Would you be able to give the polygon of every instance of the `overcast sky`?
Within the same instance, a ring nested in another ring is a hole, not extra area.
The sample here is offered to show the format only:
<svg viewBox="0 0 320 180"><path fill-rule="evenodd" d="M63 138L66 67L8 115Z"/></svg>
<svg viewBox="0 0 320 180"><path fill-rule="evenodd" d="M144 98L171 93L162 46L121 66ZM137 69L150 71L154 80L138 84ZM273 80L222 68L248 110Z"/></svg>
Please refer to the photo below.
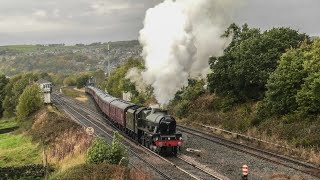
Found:
<svg viewBox="0 0 320 180"><path fill-rule="evenodd" d="M146 10L163 1L161 0L0 0L0 45L15 44L33 44L40 43L44 44L53 43L64 43L68 44L79 43L104 42L108 41L137 39L139 30L142 28L142 24ZM235 16L234 21L239 24L246 22L250 25L255 27L259 27L264 30L276 26L289 26L296 29L311 35L320 35L320 14L319 10L320 4L320 0L246 0L246 2L237 12Z"/></svg>

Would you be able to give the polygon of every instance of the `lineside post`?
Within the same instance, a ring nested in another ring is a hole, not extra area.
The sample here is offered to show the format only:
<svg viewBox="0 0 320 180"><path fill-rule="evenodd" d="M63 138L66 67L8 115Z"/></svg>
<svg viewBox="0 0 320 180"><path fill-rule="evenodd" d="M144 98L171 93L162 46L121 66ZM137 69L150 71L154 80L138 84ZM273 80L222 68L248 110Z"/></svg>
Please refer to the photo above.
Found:
<svg viewBox="0 0 320 180"><path fill-rule="evenodd" d="M243 165L242 168L242 180L248 180L248 166L247 165Z"/></svg>

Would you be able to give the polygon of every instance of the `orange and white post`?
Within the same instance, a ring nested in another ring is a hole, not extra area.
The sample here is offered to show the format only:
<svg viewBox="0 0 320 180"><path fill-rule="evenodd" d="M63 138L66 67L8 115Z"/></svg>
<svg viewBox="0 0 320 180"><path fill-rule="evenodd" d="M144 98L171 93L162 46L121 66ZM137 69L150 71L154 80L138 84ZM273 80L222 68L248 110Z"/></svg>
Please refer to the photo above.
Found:
<svg viewBox="0 0 320 180"><path fill-rule="evenodd" d="M243 180L248 180L248 166L247 165L243 165L242 168L242 176L243 174L242 179Z"/></svg>

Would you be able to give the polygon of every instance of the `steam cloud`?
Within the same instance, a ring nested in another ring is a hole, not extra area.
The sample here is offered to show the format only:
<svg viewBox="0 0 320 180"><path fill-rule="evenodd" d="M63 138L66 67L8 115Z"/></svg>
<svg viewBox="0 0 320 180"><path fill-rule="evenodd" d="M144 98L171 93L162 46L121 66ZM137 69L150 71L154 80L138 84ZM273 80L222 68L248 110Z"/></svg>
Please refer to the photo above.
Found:
<svg viewBox="0 0 320 180"><path fill-rule="evenodd" d="M137 68L133 67L135 68L131 68L126 75L126 77L125 78L130 80L131 83L135 84L135 87L137 91L141 93L145 93L146 91L146 86L143 80L143 76L142 78L141 73L142 71Z"/></svg>
<svg viewBox="0 0 320 180"><path fill-rule="evenodd" d="M147 10L144 22L144 27L140 32L139 40L143 47L143 55L145 62L146 70L141 73L144 83L153 87L155 96L159 104L168 104L174 97L175 93L183 87L188 85L188 78L206 78L209 69L208 60L210 56L221 56L225 47L230 43L230 38L220 38L224 31L231 22L231 15L235 7L239 6L233 0L166 0L160 4Z"/></svg>

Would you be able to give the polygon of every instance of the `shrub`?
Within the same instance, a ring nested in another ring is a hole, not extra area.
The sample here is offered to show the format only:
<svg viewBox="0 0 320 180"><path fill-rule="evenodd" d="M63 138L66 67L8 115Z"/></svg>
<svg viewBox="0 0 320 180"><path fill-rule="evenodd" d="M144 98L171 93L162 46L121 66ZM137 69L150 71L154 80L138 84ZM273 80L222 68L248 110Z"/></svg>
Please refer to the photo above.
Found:
<svg viewBox="0 0 320 180"><path fill-rule="evenodd" d="M313 44L310 51L306 53L305 54L304 70L308 73L308 77L304 79L304 84L303 84L301 89L297 94L296 98L299 105L299 111L304 114L315 115L319 115L320 113L320 62L320 38L313 43Z"/></svg>
<svg viewBox="0 0 320 180"><path fill-rule="evenodd" d="M128 156L127 152L125 148L121 143L122 138L120 134L117 132L115 132L113 138L112 144L111 146L104 140L100 138L98 138L94 141L92 146L90 147L88 151L87 158L88 163L92 163L96 164L104 162L107 162L113 164L118 164L125 165L125 167L128 163Z"/></svg>
<svg viewBox="0 0 320 180"><path fill-rule="evenodd" d="M100 138L96 138L98 139L95 139L91 147L89 148L87 156L87 160L89 163L96 164L101 163L107 161L108 161L109 158L111 153L111 149L110 145L108 145L106 141Z"/></svg>
<svg viewBox="0 0 320 180"><path fill-rule="evenodd" d="M267 86L266 98L265 99L266 107L269 108L272 114L284 114L295 111L297 109L298 105L295 97L301 86L303 83L303 79L307 76L306 72L303 67L304 60L303 49L297 49L295 50L291 50L282 55L277 68L270 76Z"/></svg>
<svg viewBox="0 0 320 180"><path fill-rule="evenodd" d="M41 94L41 90L37 84L34 84L27 87L26 88L23 92L19 98L19 102L17 108L17 112L19 119L24 118L35 112L40 109L43 104L43 100Z"/></svg>

